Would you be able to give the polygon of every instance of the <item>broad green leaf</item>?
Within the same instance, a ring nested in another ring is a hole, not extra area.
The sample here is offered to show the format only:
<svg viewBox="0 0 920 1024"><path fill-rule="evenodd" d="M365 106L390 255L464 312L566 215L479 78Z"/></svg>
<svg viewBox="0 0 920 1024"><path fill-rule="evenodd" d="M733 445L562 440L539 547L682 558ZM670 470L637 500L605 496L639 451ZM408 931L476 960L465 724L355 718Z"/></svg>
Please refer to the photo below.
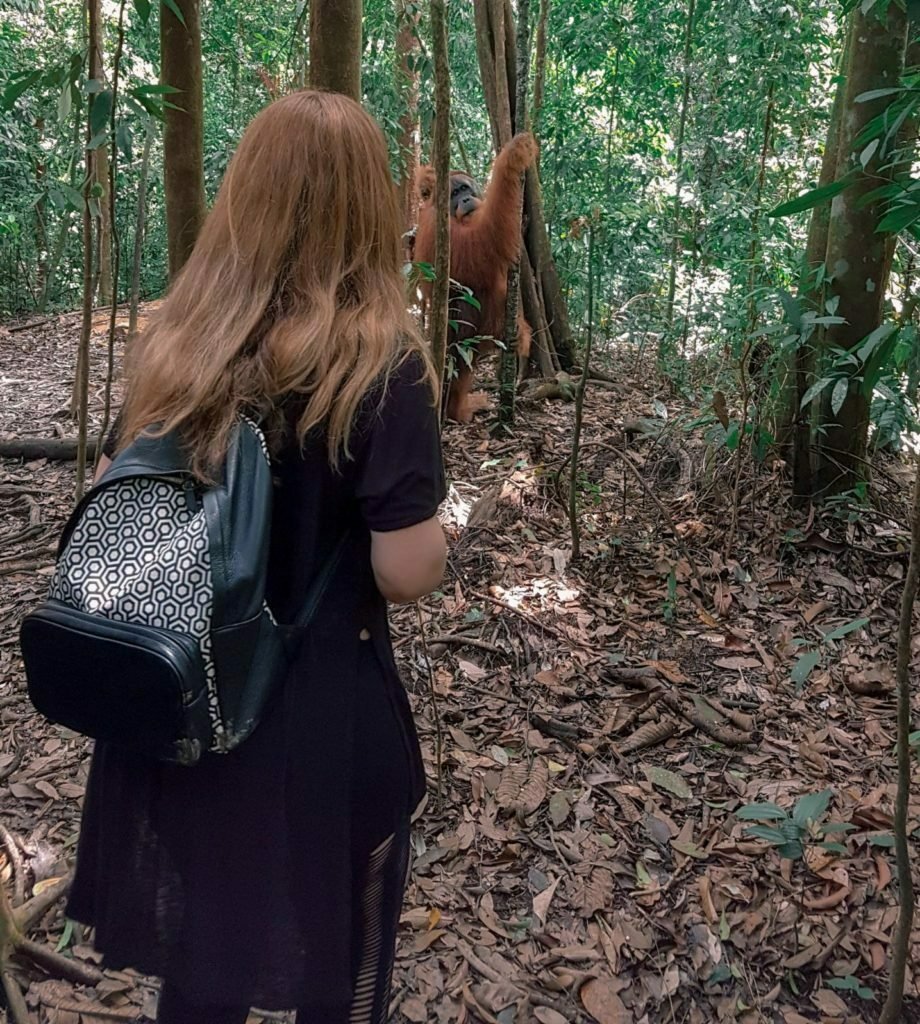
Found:
<svg viewBox="0 0 920 1024"><path fill-rule="evenodd" d="M652 785L665 790L682 799L690 799L692 791L684 778L671 771L652 765L643 765L642 770L648 780Z"/></svg>
<svg viewBox="0 0 920 1024"><path fill-rule="evenodd" d="M804 855L804 848L802 844L799 840L793 840L786 843L782 846L778 848L778 852L784 859L794 860L801 859Z"/></svg>
<svg viewBox="0 0 920 1024"><path fill-rule="evenodd" d="M107 129L103 129L93 136L87 144L87 149L92 151L108 143L110 137Z"/></svg>
<svg viewBox="0 0 920 1024"><path fill-rule="evenodd" d="M880 139L877 138L870 141L868 145L864 147L859 156L859 160L861 165L864 170L876 152L880 144Z"/></svg>
<svg viewBox="0 0 920 1024"><path fill-rule="evenodd" d="M72 84L67 80L59 95L57 107L58 120L61 124L69 118L72 108Z"/></svg>
<svg viewBox="0 0 920 1024"><path fill-rule="evenodd" d="M108 130L109 121L112 110L113 95L111 90L104 90L97 95L93 103L90 118L90 129L91 135L95 136L104 131Z"/></svg>
<svg viewBox="0 0 920 1024"><path fill-rule="evenodd" d="M821 651L813 650L804 654L798 658L790 674L790 678L795 685L797 694L800 692L811 673L819 663L821 659Z"/></svg>
<svg viewBox="0 0 920 1024"><path fill-rule="evenodd" d="M761 825L754 825L745 829L745 835L753 837L763 839L772 844L778 846L786 844L787 840L783 833L777 829Z"/></svg>
<svg viewBox="0 0 920 1024"><path fill-rule="evenodd" d="M150 0L134 0L134 6L142 24L146 26L149 20L151 9L151 5Z"/></svg>
<svg viewBox="0 0 920 1024"><path fill-rule="evenodd" d="M845 401L849 391L849 385L850 383L848 378L843 377L838 379L834 387L831 397L831 407L835 416L838 415L841 408Z"/></svg>
<svg viewBox="0 0 920 1024"><path fill-rule="evenodd" d="M860 345L857 351L857 355L860 361L864 363L867 361L877 346L897 330L897 325L893 323L886 323L881 325L870 333Z"/></svg>
<svg viewBox="0 0 920 1024"><path fill-rule="evenodd" d="M126 122L120 122L116 128L116 140L119 150L124 156L126 160L130 161L133 157L133 137L130 128Z"/></svg>
<svg viewBox="0 0 920 1024"><path fill-rule="evenodd" d="M895 844L894 836L887 834L872 835L869 838L870 845L881 848L893 848Z"/></svg>
<svg viewBox="0 0 920 1024"><path fill-rule="evenodd" d="M172 95L180 92L179 88L163 83L153 83L139 86L132 90L132 94L136 96L165 95Z"/></svg>
<svg viewBox="0 0 920 1024"><path fill-rule="evenodd" d="M846 846L836 842L822 841L815 845L830 852L842 855L847 855L849 852Z"/></svg>
<svg viewBox="0 0 920 1024"><path fill-rule="evenodd" d="M777 207L767 214L771 217L784 217L811 209L828 201L842 192L853 183L853 177L848 175L844 178L821 187L809 191L792 200Z"/></svg>
<svg viewBox="0 0 920 1024"><path fill-rule="evenodd" d="M831 377L825 377L809 387L801 401L801 407L803 409L831 384L837 378Z"/></svg>
<svg viewBox="0 0 920 1024"><path fill-rule="evenodd" d="M823 636L824 642L838 640L857 630L862 628L870 622L869 618L860 618L838 627Z"/></svg>
<svg viewBox="0 0 920 1024"><path fill-rule="evenodd" d="M726 433L725 443L727 448L731 451L735 451L738 447L740 440L740 425L736 422L732 420Z"/></svg>
<svg viewBox="0 0 920 1024"><path fill-rule="evenodd" d="M747 804L735 812L735 817L741 820L786 820L789 816L784 809L771 802Z"/></svg>
<svg viewBox="0 0 920 1024"><path fill-rule="evenodd" d="M0 102L0 109L11 110L17 100L34 84L41 78L42 74L41 70L37 70L14 77L7 85L4 90Z"/></svg>
<svg viewBox="0 0 920 1024"><path fill-rule="evenodd" d="M905 89L898 87L891 87L887 88L882 88L868 91L860 94L855 98L854 102L859 103L864 103L888 96L902 93Z"/></svg>
<svg viewBox="0 0 920 1024"><path fill-rule="evenodd" d="M876 233L896 233L916 222L920 217L920 203L912 202L900 205L886 213L879 222L876 229Z"/></svg>
<svg viewBox="0 0 920 1024"><path fill-rule="evenodd" d="M823 834L828 834L854 831L858 827L848 822L829 822L819 825L819 831Z"/></svg>
<svg viewBox="0 0 920 1024"><path fill-rule="evenodd" d="M834 793L829 788L819 792L805 795L798 800L793 810L792 819L796 824L804 827L810 822L817 822L826 812Z"/></svg>
<svg viewBox="0 0 920 1024"><path fill-rule="evenodd" d="M186 26L186 22L181 10L178 6L175 0L162 0L164 6L166 6L175 16L183 26Z"/></svg>

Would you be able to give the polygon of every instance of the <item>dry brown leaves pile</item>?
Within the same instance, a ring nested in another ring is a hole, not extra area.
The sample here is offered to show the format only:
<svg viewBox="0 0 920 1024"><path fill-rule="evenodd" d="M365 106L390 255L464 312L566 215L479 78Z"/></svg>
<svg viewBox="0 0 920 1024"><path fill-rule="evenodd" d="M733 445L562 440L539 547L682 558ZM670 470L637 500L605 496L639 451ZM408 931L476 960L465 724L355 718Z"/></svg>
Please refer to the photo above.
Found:
<svg viewBox="0 0 920 1024"><path fill-rule="evenodd" d="M452 487L444 518L454 544L444 592L423 602L424 642L413 609L394 615L394 641L413 700L432 784L428 810L414 832L415 863L406 902L394 981L394 1021L516 1023L872 1022L885 989L888 950L897 909L890 836L894 786L894 648L905 539L907 472L894 462L878 475L880 501L848 525L810 518L787 507L779 467L762 466L745 478L736 550L725 552L732 480L730 457L680 425L700 411L683 408L650 373L638 373L632 356L615 358L616 385L597 383L589 391L580 491L584 557L573 566L563 502L571 432L570 405L526 407L513 441L490 441L484 425L446 429L446 455ZM0 480L0 799L7 851L0 859L9 892L18 900L62 873L73 854L86 769L86 744L44 724L28 710L16 642L16 623L45 590L55 535L69 509L73 466L4 463ZM65 420L77 321L63 320L0 338L0 436L45 436ZM32 972L28 1000L49 1021L133 1020L153 1010L154 984L120 972L89 991ZM784 861L734 813L745 804L768 800L789 809L798 797L827 789L833 793L827 818L850 829L830 836L846 854L807 842L804 860ZM91 961L90 939L65 922L56 908L45 917L35 937ZM904 1020L919 1020L920 961L914 956ZM430 677L442 726L441 798L435 792L437 745ZM796 660L813 651L817 665L800 687L791 680ZM859 619L868 620L837 640L828 634ZM641 476L627 472L618 449L624 447ZM911 804L911 828L920 826L920 800Z"/></svg>

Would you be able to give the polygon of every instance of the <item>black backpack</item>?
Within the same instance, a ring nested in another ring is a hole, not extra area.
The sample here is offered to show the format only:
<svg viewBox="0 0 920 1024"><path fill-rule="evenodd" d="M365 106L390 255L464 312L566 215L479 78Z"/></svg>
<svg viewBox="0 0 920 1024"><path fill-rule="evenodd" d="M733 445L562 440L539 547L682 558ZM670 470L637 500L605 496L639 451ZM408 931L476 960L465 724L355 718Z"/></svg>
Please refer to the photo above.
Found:
<svg viewBox="0 0 920 1024"><path fill-rule="evenodd" d="M64 529L48 600L24 619L20 635L31 703L48 719L87 736L118 743L158 759L186 765L196 764L204 751L229 752L251 734L326 590L349 539L347 532L318 573L295 623L279 626L265 601L273 497L272 466L263 434L255 422L242 418L234 429L217 485L203 485L193 476L177 435L142 436L118 455L98 485L83 498Z"/></svg>

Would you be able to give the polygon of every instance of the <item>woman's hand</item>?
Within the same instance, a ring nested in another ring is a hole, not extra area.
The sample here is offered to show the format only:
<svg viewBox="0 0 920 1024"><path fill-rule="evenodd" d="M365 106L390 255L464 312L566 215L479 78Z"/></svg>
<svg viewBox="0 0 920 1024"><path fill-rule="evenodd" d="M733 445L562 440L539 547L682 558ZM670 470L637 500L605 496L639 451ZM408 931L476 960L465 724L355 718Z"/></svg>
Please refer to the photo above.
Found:
<svg viewBox="0 0 920 1024"><path fill-rule="evenodd" d="M371 533L371 561L377 585L382 595L391 603L400 604L410 603L430 593L438 587L443 577L447 551L446 539L437 518L433 517L421 523L401 530Z"/></svg>

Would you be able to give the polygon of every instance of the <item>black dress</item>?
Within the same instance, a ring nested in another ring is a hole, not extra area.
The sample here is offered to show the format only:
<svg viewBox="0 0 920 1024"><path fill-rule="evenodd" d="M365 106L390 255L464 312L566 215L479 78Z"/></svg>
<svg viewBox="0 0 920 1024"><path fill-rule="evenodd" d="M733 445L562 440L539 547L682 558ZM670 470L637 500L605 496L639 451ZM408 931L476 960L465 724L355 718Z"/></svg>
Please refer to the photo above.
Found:
<svg viewBox="0 0 920 1024"><path fill-rule="evenodd" d="M286 445L278 456L269 599L278 621L290 620L316 569L350 523L355 537L292 669L254 734L230 755L210 755L193 769L153 762L103 742L94 749L68 915L95 927L95 943L107 965L165 977L189 998L201 1004L258 1006L267 1009L314 1007L317 1022L384 1021L395 937L408 860L409 819L426 789L412 714L393 659L385 602L376 588L369 559L370 530L387 531L412 526L434 515L445 494L436 413L415 356L391 376L385 397L369 394L355 424L351 461L331 470L323 438Z"/></svg>

